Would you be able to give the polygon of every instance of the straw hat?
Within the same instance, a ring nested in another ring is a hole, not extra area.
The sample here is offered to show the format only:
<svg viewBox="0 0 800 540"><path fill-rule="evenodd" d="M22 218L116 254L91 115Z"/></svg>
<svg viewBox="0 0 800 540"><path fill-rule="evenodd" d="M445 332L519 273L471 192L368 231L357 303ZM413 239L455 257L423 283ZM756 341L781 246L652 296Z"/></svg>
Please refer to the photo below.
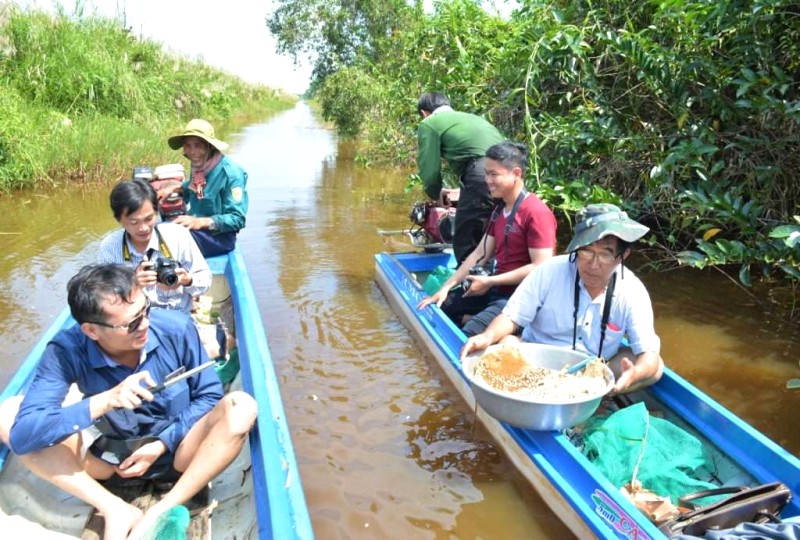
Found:
<svg viewBox="0 0 800 540"><path fill-rule="evenodd" d="M221 152L228 148L228 144L216 138L213 126L205 120L201 119L192 119L186 126L183 132L173 136L168 139L169 146L174 150L182 148L185 137L190 136L198 137L204 140Z"/></svg>
<svg viewBox="0 0 800 540"><path fill-rule="evenodd" d="M607 236L615 236L629 243L633 242L641 238L648 232L649 228L629 218L626 213L620 210L617 206L610 204L590 204L577 213L577 222L574 229L574 235L567 249L569 253L586 246Z"/></svg>

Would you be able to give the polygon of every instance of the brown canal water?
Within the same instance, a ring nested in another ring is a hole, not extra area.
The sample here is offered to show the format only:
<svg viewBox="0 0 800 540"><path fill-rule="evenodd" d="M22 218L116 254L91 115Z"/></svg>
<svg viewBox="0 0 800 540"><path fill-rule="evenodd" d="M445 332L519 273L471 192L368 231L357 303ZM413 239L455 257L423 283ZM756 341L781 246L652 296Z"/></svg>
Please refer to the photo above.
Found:
<svg viewBox="0 0 800 540"><path fill-rule="evenodd" d="M374 281L374 253L388 248L375 230L406 227L407 213L414 200L403 192L405 173L355 166L351 151L317 121L305 103L231 136L231 157L249 170L249 221L239 240L256 292L278 378L315 533L319 539L382 538L392 539L565 538L570 534L537 496L521 484L507 460L474 421L474 416L391 311ZM657 328L663 342L662 353L668 365L794 454L800 453L800 433L791 419L800 408L800 391L785 390L786 380L799 376L800 342L795 327L770 319L731 283L714 275L684 271L658 274L639 273L653 297ZM108 188L72 190L46 190L0 198L0 350L0 384L4 384L65 303L65 282L83 265L93 261L101 236L116 226L107 204Z"/></svg>

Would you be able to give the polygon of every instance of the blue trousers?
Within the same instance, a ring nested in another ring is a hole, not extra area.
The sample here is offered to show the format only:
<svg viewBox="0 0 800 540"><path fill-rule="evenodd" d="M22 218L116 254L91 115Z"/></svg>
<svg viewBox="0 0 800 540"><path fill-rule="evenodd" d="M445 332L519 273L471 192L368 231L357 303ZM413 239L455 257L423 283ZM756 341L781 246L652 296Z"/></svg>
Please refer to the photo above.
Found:
<svg viewBox="0 0 800 540"><path fill-rule="evenodd" d="M225 254L235 249L237 232L232 232L214 233L206 229L198 229L190 231L202 254L206 257Z"/></svg>

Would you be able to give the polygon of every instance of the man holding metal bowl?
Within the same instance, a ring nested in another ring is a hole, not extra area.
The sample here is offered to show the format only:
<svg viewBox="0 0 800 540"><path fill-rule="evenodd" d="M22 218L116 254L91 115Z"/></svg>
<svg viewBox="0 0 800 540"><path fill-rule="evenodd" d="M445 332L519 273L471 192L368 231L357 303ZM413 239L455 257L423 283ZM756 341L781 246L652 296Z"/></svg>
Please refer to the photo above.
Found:
<svg viewBox="0 0 800 540"><path fill-rule="evenodd" d="M655 332L651 301L644 285L622 262L631 254L631 244L650 231L647 227L631 219L616 206L609 204L591 204L579 212L573 238L565 254L548 260L539 265L522 281L502 311L483 332L468 339L461 352L461 358L498 342L507 343L521 340L513 334L522 327L521 341L556 345L608 359L616 378L613 393L624 393L656 383L663 373L663 361L660 356L660 340Z"/></svg>

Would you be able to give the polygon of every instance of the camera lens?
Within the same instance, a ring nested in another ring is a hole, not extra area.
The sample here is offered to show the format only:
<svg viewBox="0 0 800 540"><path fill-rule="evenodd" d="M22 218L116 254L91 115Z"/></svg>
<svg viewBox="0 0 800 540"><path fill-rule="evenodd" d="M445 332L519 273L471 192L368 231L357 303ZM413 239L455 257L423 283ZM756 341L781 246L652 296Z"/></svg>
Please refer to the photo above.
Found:
<svg viewBox="0 0 800 540"><path fill-rule="evenodd" d="M170 269L166 269L160 277L159 275L160 281L169 286L173 286L177 283L179 279L177 275L174 271Z"/></svg>
<svg viewBox="0 0 800 540"><path fill-rule="evenodd" d="M171 259L165 259L163 258L156 261L156 277L157 281L168 286L173 286L179 282L179 278L175 270L175 262Z"/></svg>

